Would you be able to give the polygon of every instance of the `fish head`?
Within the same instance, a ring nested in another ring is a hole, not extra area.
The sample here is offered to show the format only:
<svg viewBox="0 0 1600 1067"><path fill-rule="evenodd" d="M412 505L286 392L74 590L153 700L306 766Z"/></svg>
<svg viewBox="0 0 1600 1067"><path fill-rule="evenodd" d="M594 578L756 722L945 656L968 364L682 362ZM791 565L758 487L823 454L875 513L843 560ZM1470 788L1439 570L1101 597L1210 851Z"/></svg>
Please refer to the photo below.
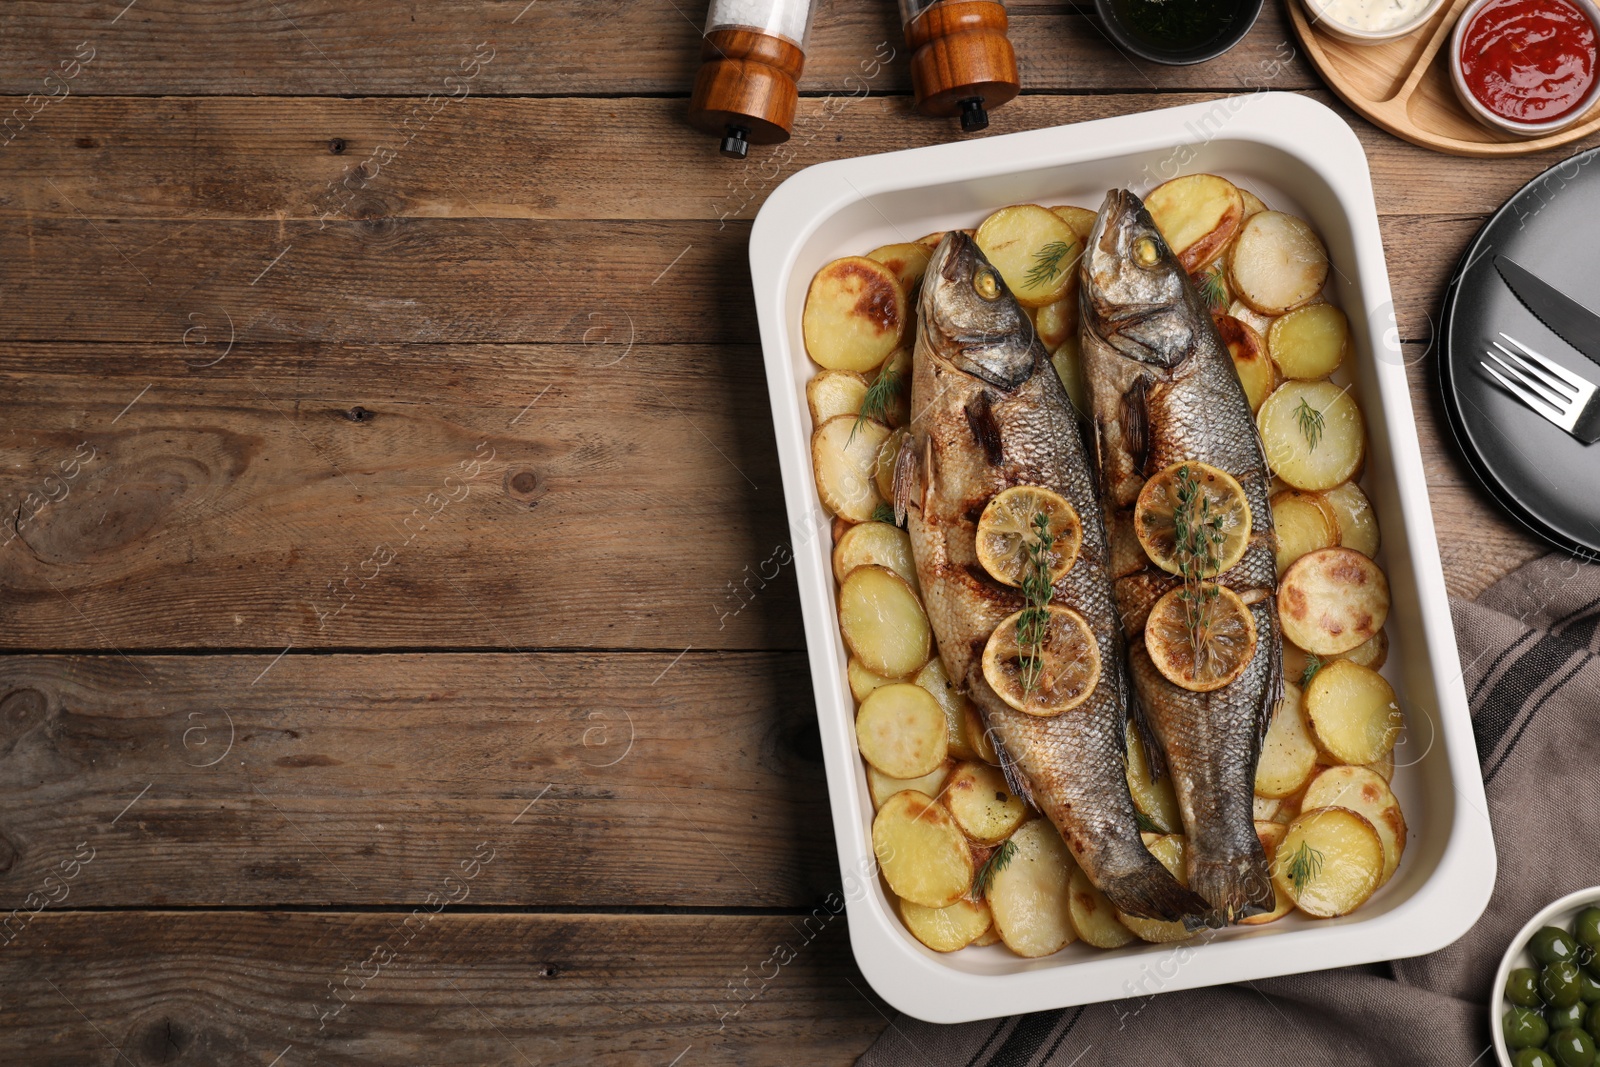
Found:
<svg viewBox="0 0 1600 1067"><path fill-rule="evenodd" d="M1082 326L1126 358L1161 367L1171 367L1182 360L1194 341L1198 323L1209 321L1209 314L1199 301L1188 275L1157 228L1140 198L1127 190L1110 190L1092 231L1080 270Z"/></svg>
<svg viewBox="0 0 1600 1067"><path fill-rule="evenodd" d="M1035 367L1035 332L1032 324L1009 290L999 271L988 261L970 235L954 229L945 235L931 256L924 278L918 307L919 339L930 355L1007 392L1015 389L1031 376Z"/></svg>

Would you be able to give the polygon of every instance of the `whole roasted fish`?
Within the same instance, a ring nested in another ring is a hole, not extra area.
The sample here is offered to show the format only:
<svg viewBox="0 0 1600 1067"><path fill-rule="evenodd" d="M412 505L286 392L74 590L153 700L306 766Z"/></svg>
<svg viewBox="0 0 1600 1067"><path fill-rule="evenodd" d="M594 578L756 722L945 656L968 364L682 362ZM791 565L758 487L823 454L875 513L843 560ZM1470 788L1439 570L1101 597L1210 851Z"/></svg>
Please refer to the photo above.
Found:
<svg viewBox="0 0 1600 1067"><path fill-rule="evenodd" d="M1271 909L1274 901L1263 850L1253 826L1253 786L1262 738L1282 689L1281 640L1275 601L1276 575L1269 493L1271 477L1248 401L1207 308L1137 196L1122 189L1109 192L1080 265L1081 357L1090 393L1107 526L1111 533L1113 581L1127 640L1136 708L1170 770L1188 838L1188 883L1229 921ZM1237 593L1255 619L1256 647L1237 679L1213 692L1196 692L1176 685L1155 668L1142 635L1153 603L1184 580L1153 565L1134 534L1133 507L1147 479L1181 461L1200 461L1236 478L1250 509L1250 537L1238 562L1211 580Z"/></svg>
<svg viewBox="0 0 1600 1067"><path fill-rule="evenodd" d="M1012 789L1047 814L1092 882L1123 912L1145 918L1195 921L1208 910L1205 901L1178 883L1143 845L1125 775L1126 690L1120 631L1108 574L1106 538L1078 418L1031 323L969 236L951 231L935 250L923 279L912 373L912 435L897 469L897 508L908 512L912 548L928 614L948 675L980 708ZM1102 661L1099 681L1084 701L1052 718L1015 711L991 688L982 671L983 652L992 632L1025 603L1018 590L993 579L978 561L975 542L979 517L995 493L1019 485L1042 486L1062 495L1077 511L1083 528L1081 549L1073 565L1052 587L1052 603L1076 609L1094 633Z"/></svg>

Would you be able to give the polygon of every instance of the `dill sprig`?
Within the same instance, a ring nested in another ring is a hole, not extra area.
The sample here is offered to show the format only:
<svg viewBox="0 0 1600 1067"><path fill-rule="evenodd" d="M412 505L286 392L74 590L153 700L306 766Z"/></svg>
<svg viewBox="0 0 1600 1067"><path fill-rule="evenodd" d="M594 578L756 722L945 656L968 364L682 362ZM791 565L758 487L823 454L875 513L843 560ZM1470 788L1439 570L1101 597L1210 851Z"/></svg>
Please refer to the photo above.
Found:
<svg viewBox="0 0 1600 1067"><path fill-rule="evenodd" d="M1305 666L1300 676L1300 684L1302 688L1308 687L1311 681L1324 665L1323 658L1308 652Z"/></svg>
<svg viewBox="0 0 1600 1067"><path fill-rule="evenodd" d="M1045 512L1038 512L1031 521L1035 537L1026 545L1027 559L1021 586L1026 605L1019 614L1016 626L1016 636L1020 651L1021 676L1024 702L1028 699L1038 687L1043 671L1043 644L1049 622L1048 606L1052 595L1050 555L1056 536L1051 532L1049 517Z"/></svg>
<svg viewBox="0 0 1600 1067"><path fill-rule="evenodd" d="M885 422L887 413L901 387L903 375L886 361L873 382L865 393L847 444L867 419Z"/></svg>
<svg viewBox="0 0 1600 1067"><path fill-rule="evenodd" d="M1307 442L1310 449L1314 451L1318 447L1325 428L1325 418L1323 412L1311 407L1303 396L1294 412L1297 418L1301 432Z"/></svg>
<svg viewBox="0 0 1600 1067"><path fill-rule="evenodd" d="M1075 246L1076 242L1053 241L1040 248L1035 254L1035 262L1026 275L1024 287L1030 289L1038 288L1051 282L1061 274L1065 268L1063 262Z"/></svg>
<svg viewBox="0 0 1600 1067"><path fill-rule="evenodd" d="M893 507L886 503L880 503L874 510L872 517L872 521L882 522L892 525L897 525L895 518Z"/></svg>
<svg viewBox="0 0 1600 1067"><path fill-rule="evenodd" d="M1015 856L1017 847L1012 839L1008 838L996 850L991 853L975 874L970 895L975 898L982 897L986 891L994 875L1006 868Z"/></svg>
<svg viewBox="0 0 1600 1067"><path fill-rule="evenodd" d="M1211 270L1206 272L1196 279L1196 286L1207 307L1213 312L1223 310L1227 305L1228 293L1221 262Z"/></svg>
<svg viewBox="0 0 1600 1067"><path fill-rule="evenodd" d="M1313 848L1306 842L1302 842L1297 850L1290 858L1286 866L1287 877L1297 893L1301 892L1307 884L1318 876L1322 869L1324 857L1322 852Z"/></svg>
<svg viewBox="0 0 1600 1067"><path fill-rule="evenodd" d="M1164 834L1168 832L1158 824L1148 815L1141 811L1136 811L1135 815L1137 827L1144 832L1157 833Z"/></svg>

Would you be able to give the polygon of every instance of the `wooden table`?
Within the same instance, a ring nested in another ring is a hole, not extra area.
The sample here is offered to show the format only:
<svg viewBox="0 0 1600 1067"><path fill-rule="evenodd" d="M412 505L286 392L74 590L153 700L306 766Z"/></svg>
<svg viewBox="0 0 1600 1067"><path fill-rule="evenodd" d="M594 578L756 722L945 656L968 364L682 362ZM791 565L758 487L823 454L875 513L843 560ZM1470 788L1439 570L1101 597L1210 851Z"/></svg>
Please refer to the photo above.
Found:
<svg viewBox="0 0 1600 1067"><path fill-rule="evenodd" d="M112 0L0 8L0 91L11 95L0 166L0 541L0 1063L848 1064L889 1018L852 963L844 921L814 910L839 882L792 576L760 577L788 536L744 257L752 216L776 182L811 162L955 139L954 124L912 116L893 4L821 3L794 141L733 163L681 123L703 9L663 0L435 0L210 4ZM1445 275L1483 215L1556 156L1489 162L1431 155L1354 120L1373 170L1448 579L1466 597L1541 550L1485 501L1438 428L1429 341ZM994 113L991 136L1265 88L1328 100L1271 5L1244 45L1212 64L1170 70L1123 59L1077 5L1013 0L1012 25L1027 94Z"/></svg>

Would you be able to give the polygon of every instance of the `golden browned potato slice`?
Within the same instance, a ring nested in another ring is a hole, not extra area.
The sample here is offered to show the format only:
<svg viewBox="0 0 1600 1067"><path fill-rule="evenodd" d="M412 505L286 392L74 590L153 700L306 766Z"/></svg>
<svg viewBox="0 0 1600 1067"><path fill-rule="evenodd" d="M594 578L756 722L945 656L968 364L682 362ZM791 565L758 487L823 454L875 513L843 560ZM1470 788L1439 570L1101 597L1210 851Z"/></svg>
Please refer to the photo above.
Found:
<svg viewBox="0 0 1600 1067"><path fill-rule="evenodd" d="M807 384L806 389L808 407L814 426L819 426L832 418L843 415L856 416L867 390L867 381L861 374L851 371L825 371L816 374Z"/></svg>
<svg viewBox="0 0 1600 1067"><path fill-rule="evenodd" d="M946 908L932 909L904 900L899 902L902 918L908 930L922 943L931 949L941 952L952 952L971 944L988 931L993 925L989 907L984 901L962 898Z"/></svg>
<svg viewBox="0 0 1600 1067"><path fill-rule="evenodd" d="M1078 300L1074 294L1037 309L1035 322L1039 337L1047 349L1054 351L1071 339L1075 340L1078 323Z"/></svg>
<svg viewBox="0 0 1600 1067"><path fill-rule="evenodd" d="M901 243L882 246L868 253L867 257L888 267L895 275L909 299L915 295L931 258L931 249L919 243Z"/></svg>
<svg viewBox="0 0 1600 1067"><path fill-rule="evenodd" d="M1269 353L1285 377L1293 379L1319 379L1331 375L1339 366L1349 350L1351 337L1348 321L1343 311L1331 304L1317 303L1294 310L1274 320L1267 337Z"/></svg>
<svg viewBox="0 0 1600 1067"><path fill-rule="evenodd" d="M947 231L936 231L919 238L915 243L921 245L929 250L930 254L941 242Z"/></svg>
<svg viewBox="0 0 1600 1067"><path fill-rule="evenodd" d="M1318 491L1332 489L1355 475L1364 457L1365 439L1364 421L1360 409L1345 389L1326 381L1289 381L1272 393L1262 405L1257 420L1268 462L1275 474L1294 487Z"/></svg>
<svg viewBox="0 0 1600 1067"><path fill-rule="evenodd" d="M1193 174L1172 179L1153 189L1145 198L1145 206L1185 270L1193 271L1215 258L1235 236L1243 220L1243 200L1239 190L1226 179L1210 174Z"/></svg>
<svg viewBox="0 0 1600 1067"><path fill-rule="evenodd" d="M966 737L966 715L970 707L970 702L949 680L941 659L936 653L915 677L914 682L926 689L940 706L946 717L949 753L958 759L967 760L976 758L976 754Z"/></svg>
<svg viewBox="0 0 1600 1067"><path fill-rule="evenodd" d="M1374 826L1363 816L1344 807L1325 807L1306 810L1291 823L1282 842L1278 845L1271 869L1274 883L1293 899L1302 912L1315 917L1331 917L1347 914L1369 899L1380 883L1384 866L1383 844Z"/></svg>
<svg viewBox="0 0 1600 1067"><path fill-rule="evenodd" d="M981 844L998 844L1019 827L1027 816L1027 807L1021 799L1011 793L1002 773L998 768L982 762L968 761L959 765L951 776L943 798L959 827L972 839Z"/></svg>
<svg viewBox="0 0 1600 1067"><path fill-rule="evenodd" d="M872 830L874 852L885 880L900 899L932 908L946 908L965 896L970 888L974 872L971 854L966 840L946 809L927 795L907 789L891 796L876 814Z"/></svg>
<svg viewBox="0 0 1600 1067"><path fill-rule="evenodd" d="M1269 331L1273 321L1273 317L1259 313L1240 300L1235 299L1228 307L1228 315L1248 325L1253 329L1264 339Z"/></svg>
<svg viewBox="0 0 1600 1067"><path fill-rule="evenodd" d="M1284 696L1277 706L1264 741L1255 779L1255 792L1258 796L1281 799L1296 794L1313 775L1317 761L1317 749L1304 715L1302 693L1296 685L1286 681Z"/></svg>
<svg viewBox="0 0 1600 1067"><path fill-rule="evenodd" d="M1321 668L1312 679L1305 693L1305 715L1318 745L1342 763L1358 765L1374 763L1393 748L1402 727L1402 715L1393 689L1378 672L1346 660L1334 660Z"/></svg>
<svg viewBox="0 0 1600 1067"><path fill-rule="evenodd" d="M1244 215L1246 219L1267 210L1267 205L1258 197L1246 189L1241 188L1240 191L1244 207Z"/></svg>
<svg viewBox="0 0 1600 1067"><path fill-rule="evenodd" d="M995 750L993 738L985 725L982 714L969 702L964 713L965 734L968 745L973 751L977 758L992 765L999 765L999 759Z"/></svg>
<svg viewBox="0 0 1600 1067"><path fill-rule="evenodd" d="M1167 922L1126 915L1118 912L1119 921L1141 939L1148 942L1162 943L1186 940L1194 936L1194 932L1187 930L1181 921ZM1176 834L1161 835L1145 833L1143 837L1147 848L1181 884L1187 885L1185 866L1185 838Z"/></svg>
<svg viewBox="0 0 1600 1067"><path fill-rule="evenodd" d="M1297 217L1268 210L1251 216L1239 229L1229 254L1229 275L1232 288L1246 304L1265 315L1280 315L1318 298L1327 279L1329 264L1325 247L1307 223Z"/></svg>
<svg viewBox="0 0 1600 1067"><path fill-rule="evenodd" d="M1277 849L1287 834L1287 826L1282 823L1257 819L1255 823L1255 830L1261 842L1270 868ZM1274 883L1275 906L1268 912L1237 920L1241 925L1262 925L1278 920L1294 908L1294 902L1281 887Z"/></svg>
<svg viewBox="0 0 1600 1067"><path fill-rule="evenodd" d="M1087 412L1087 385L1082 366L1077 337L1068 337L1052 356L1052 364L1075 409L1080 412Z"/></svg>
<svg viewBox="0 0 1600 1067"><path fill-rule="evenodd" d="M1073 941L1077 935L1069 918L1070 878L1076 867L1057 829L1047 819L1035 819L1021 826L1011 838L1015 849L1009 862L991 874L985 895L1003 942L1020 956L1034 958L1050 955Z"/></svg>
<svg viewBox="0 0 1600 1067"><path fill-rule="evenodd" d="M1376 516L1365 494L1355 482L1346 482L1326 492L1324 496L1333 509L1340 532L1340 544L1344 547L1356 550L1369 557L1374 557L1380 542L1380 534Z"/></svg>
<svg viewBox="0 0 1600 1067"><path fill-rule="evenodd" d="M991 923L990 929L971 943L971 947L985 947L992 945L1001 943L1001 939L998 931Z"/></svg>
<svg viewBox="0 0 1600 1067"><path fill-rule="evenodd" d="M1065 205L1054 207L1050 209L1067 223L1073 230L1080 244L1086 243L1097 219L1097 213L1090 209L1074 206Z"/></svg>
<svg viewBox="0 0 1600 1067"><path fill-rule="evenodd" d="M936 799L941 795L944 785L955 765L955 761L947 760L927 774L913 779L896 779L884 774L869 764L865 765L869 793L876 811L894 794L910 789Z"/></svg>
<svg viewBox="0 0 1600 1067"><path fill-rule="evenodd" d="M891 678L885 678L866 669L857 658L851 657L847 664L847 677L853 696L859 705L870 693L883 686L899 680Z"/></svg>
<svg viewBox="0 0 1600 1067"><path fill-rule="evenodd" d="M1378 760L1364 766L1387 782L1392 782L1396 766L1394 750L1392 749Z"/></svg>
<svg viewBox="0 0 1600 1067"><path fill-rule="evenodd" d="M907 296L897 276L889 267L865 257L853 256L836 260L824 266L811 282L802 316L802 331L808 356L826 369L866 371L879 366L900 343L906 331L908 311Z"/></svg>
<svg viewBox="0 0 1600 1067"><path fill-rule="evenodd" d="M818 427L812 436L812 460L818 491L823 503L837 515L853 522L863 522L871 519L876 508L884 502L875 483L877 456L890 432L889 427L871 420L858 420L855 416L839 415Z"/></svg>
<svg viewBox="0 0 1600 1067"><path fill-rule="evenodd" d="M1277 815L1283 804L1282 799L1262 797L1258 795L1253 798L1253 817L1257 822L1272 821Z"/></svg>
<svg viewBox="0 0 1600 1067"><path fill-rule="evenodd" d="M931 656L931 632L925 612L909 584L892 570L878 565L864 565L852 570L841 585L838 599L841 630L847 646L868 670L883 677L905 678L920 670Z"/></svg>
<svg viewBox="0 0 1600 1067"><path fill-rule="evenodd" d="M859 751L867 762L892 778L910 779L928 774L947 759L946 727L943 712L930 694L920 686L907 683L892 683L874 690L860 706L855 720Z"/></svg>
<svg viewBox="0 0 1600 1067"><path fill-rule="evenodd" d="M1291 564L1307 553L1339 544L1337 521L1331 507L1315 492L1291 489L1274 495L1271 500L1276 546L1277 572L1281 576Z"/></svg>
<svg viewBox="0 0 1600 1067"><path fill-rule="evenodd" d="M1182 828L1181 817L1173 786L1169 777L1152 778L1149 757L1137 728L1130 721L1126 733L1126 775L1131 795L1137 811L1162 833L1179 832Z"/></svg>
<svg viewBox="0 0 1600 1067"><path fill-rule="evenodd" d="M1252 411L1258 411L1265 400L1277 387L1280 380L1276 366L1269 357L1261 335L1250 325L1231 316L1217 316L1215 322L1220 336L1229 351Z"/></svg>
<svg viewBox="0 0 1600 1067"><path fill-rule="evenodd" d="M1082 246L1072 228L1061 216L1036 205L1024 204L1003 208L989 216L978 228L974 239L984 255L1000 274L1016 299L1025 306L1038 308L1062 299L1073 288Z"/></svg>
<svg viewBox="0 0 1600 1067"><path fill-rule="evenodd" d="M1305 651L1324 657L1346 653L1374 637L1383 627L1391 603L1387 581L1382 571L1369 559L1353 549L1328 548L1302 556L1283 576L1277 596L1284 635Z"/></svg>
<svg viewBox="0 0 1600 1067"><path fill-rule="evenodd" d="M1325 769L1315 778L1307 789L1304 803L1307 808L1338 806L1353 810L1367 819L1378 833L1384 852L1384 864L1381 884L1388 881L1399 865L1406 842L1406 824L1398 802L1384 778L1376 772L1364 767L1341 766Z"/></svg>
<svg viewBox="0 0 1600 1067"><path fill-rule="evenodd" d="M1108 898L1095 887L1083 870L1075 865L1069 885L1069 917L1077 937L1095 948L1110 949L1121 947L1135 940L1135 935L1117 919L1115 910Z"/></svg>
<svg viewBox="0 0 1600 1067"><path fill-rule="evenodd" d="M877 565L887 567L902 577L916 590L918 581L908 533L889 523L873 521L866 521L853 526L838 540L832 555L833 570L837 581L842 583L852 570L862 565Z"/></svg>

